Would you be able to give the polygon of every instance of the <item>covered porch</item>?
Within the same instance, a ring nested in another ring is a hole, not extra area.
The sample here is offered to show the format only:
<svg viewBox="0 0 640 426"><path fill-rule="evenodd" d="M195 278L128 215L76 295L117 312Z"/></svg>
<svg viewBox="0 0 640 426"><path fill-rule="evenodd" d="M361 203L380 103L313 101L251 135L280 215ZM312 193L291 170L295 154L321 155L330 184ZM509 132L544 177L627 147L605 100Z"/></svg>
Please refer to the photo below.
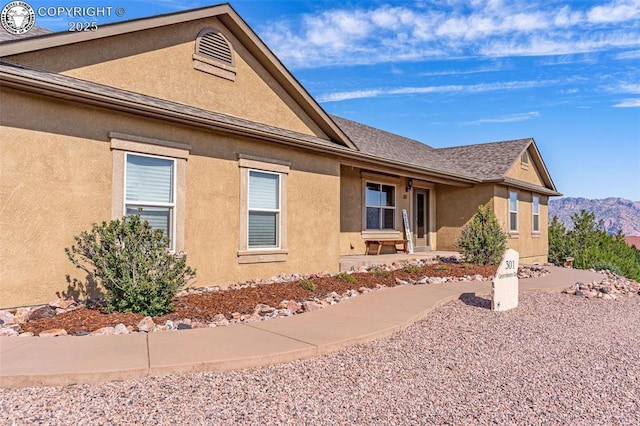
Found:
<svg viewBox="0 0 640 426"><path fill-rule="evenodd" d="M348 272L363 266L376 266L389 265L400 262L406 262L412 260L434 260L440 257L456 257L460 258L460 253L456 251L425 251L427 252L401 253L374 255L344 255L340 256L340 272Z"/></svg>

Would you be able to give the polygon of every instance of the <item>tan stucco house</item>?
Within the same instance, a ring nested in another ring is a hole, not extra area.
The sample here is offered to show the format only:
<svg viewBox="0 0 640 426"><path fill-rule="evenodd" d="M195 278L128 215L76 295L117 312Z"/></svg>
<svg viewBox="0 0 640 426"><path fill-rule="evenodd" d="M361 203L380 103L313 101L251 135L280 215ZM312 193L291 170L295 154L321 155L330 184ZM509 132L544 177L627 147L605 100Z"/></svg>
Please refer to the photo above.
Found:
<svg viewBox="0 0 640 426"><path fill-rule="evenodd" d="M403 239L402 209L408 210L416 250L455 250L455 240L479 204L491 204L510 236L509 245L521 252L522 262L545 262L547 257L547 197L558 194L533 139L439 149L326 113L228 4L108 25L94 32L45 34L0 42L0 308L46 302L68 287L67 279L84 279L66 258L64 248L73 244L73 236L99 222L142 209L144 217L170 237L173 250L184 251L198 272L197 285L222 285L281 273L338 271L340 255L363 254L366 239Z"/></svg>

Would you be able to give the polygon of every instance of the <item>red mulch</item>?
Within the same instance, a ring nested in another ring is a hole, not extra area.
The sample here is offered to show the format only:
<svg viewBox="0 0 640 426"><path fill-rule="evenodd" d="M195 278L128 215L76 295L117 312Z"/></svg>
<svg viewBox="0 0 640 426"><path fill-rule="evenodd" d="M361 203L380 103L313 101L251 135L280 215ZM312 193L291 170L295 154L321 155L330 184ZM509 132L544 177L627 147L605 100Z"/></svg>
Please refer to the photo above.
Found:
<svg viewBox="0 0 640 426"><path fill-rule="evenodd" d="M497 267L459 264L435 264L418 268L419 272L408 273L401 269L391 272L386 276L370 273L354 273L357 283L348 283L344 279L333 277L315 278L311 280L317 286L314 292L302 288L297 281L279 284L271 284L234 290L228 290L212 293L186 295L175 298L176 308L172 313L154 319L155 323L163 323L167 320L175 320L190 319L204 322L211 321L214 316L221 313L230 319L232 313L251 314L258 303L276 307L284 300L293 300L300 301L316 298L322 298L335 291L339 294L351 289L358 289L362 287L374 288L378 285L395 286L395 277L404 280L408 278L416 280L422 277L460 277L477 274L487 277L495 274ZM120 324L136 327L144 316L138 314L112 313L104 313L98 309L78 308L78 309L49 318L30 321L21 325L20 332L32 332L36 334L46 330L59 328L67 330L68 335L94 331L100 328Z"/></svg>

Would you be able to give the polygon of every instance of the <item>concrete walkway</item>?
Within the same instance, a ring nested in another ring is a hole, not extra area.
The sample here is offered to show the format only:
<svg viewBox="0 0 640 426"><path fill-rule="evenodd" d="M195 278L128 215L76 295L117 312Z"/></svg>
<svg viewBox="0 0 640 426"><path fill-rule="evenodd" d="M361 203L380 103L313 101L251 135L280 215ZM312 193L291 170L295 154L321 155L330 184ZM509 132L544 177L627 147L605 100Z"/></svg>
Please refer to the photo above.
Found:
<svg viewBox="0 0 640 426"><path fill-rule="evenodd" d="M223 327L152 333L138 333L127 335L45 338L37 337L0 338L0 387L8 388L47 385L64 385L136 378L186 372L221 370L233 370L266 365L313 357L358 343L366 342L394 333L419 320L439 305L458 298L464 293L488 296L491 292L491 282L469 282L463 283L397 287L371 292L320 310L290 317L250 324L239 324ZM578 281L600 280L603 276L591 272L553 267L549 267L551 274L541 278L520 280L520 291L558 291Z"/></svg>

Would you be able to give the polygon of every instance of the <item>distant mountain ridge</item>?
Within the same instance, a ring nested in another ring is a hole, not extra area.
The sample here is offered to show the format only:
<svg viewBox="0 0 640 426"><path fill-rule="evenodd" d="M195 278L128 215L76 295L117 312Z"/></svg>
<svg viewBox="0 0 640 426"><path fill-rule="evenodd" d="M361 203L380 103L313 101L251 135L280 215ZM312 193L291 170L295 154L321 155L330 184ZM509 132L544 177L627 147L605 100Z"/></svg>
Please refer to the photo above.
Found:
<svg viewBox="0 0 640 426"><path fill-rule="evenodd" d="M615 234L620 231L627 236L640 236L640 202L619 198L595 199L564 197L557 199L550 199L549 204L549 221L555 216L568 227L572 226L571 216L576 213L585 210L595 213L597 220L603 220L605 229L610 234Z"/></svg>

